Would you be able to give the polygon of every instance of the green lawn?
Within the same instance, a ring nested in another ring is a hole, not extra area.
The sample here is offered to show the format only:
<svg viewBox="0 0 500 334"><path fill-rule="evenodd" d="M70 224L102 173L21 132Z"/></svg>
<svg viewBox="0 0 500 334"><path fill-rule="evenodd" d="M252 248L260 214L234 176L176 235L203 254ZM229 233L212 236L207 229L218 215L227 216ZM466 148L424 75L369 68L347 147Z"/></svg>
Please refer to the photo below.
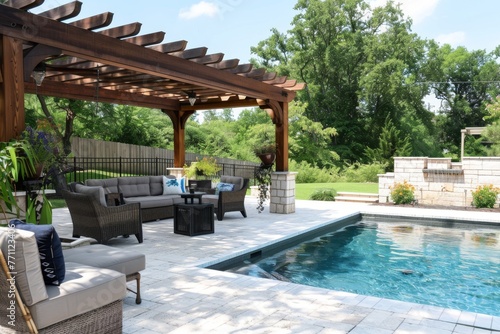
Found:
<svg viewBox="0 0 500 334"><path fill-rule="evenodd" d="M349 192L372 193L378 193L378 183L309 183L307 184L296 184L296 199L300 199L307 200L310 196L315 190L324 188L329 189L334 189L338 192Z"/></svg>

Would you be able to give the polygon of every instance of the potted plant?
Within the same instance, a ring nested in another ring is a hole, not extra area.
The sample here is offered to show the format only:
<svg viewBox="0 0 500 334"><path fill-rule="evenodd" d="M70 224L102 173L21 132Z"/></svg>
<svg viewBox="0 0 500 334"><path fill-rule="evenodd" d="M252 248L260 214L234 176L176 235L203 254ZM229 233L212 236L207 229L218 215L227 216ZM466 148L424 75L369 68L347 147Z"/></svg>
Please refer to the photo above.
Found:
<svg viewBox="0 0 500 334"><path fill-rule="evenodd" d="M184 168L183 166L185 175L188 179L197 179L200 177L211 177L216 176L221 169L217 163L216 159L212 157L205 157L201 159L197 158L196 157L196 161L191 162L189 166L185 165Z"/></svg>
<svg viewBox="0 0 500 334"><path fill-rule="evenodd" d="M276 156L276 145L274 144L263 144L254 147L254 151L255 155L259 158L264 165L271 165L274 163Z"/></svg>
<svg viewBox="0 0 500 334"><path fill-rule="evenodd" d="M27 181L35 181L41 192L40 195L37 191L29 193L26 212L26 221L32 223L47 224L51 224L52 220L52 207L50 201L47 199L45 190L47 185L54 182L55 177L61 170L60 165L61 157L57 139L52 135L46 131L32 128L29 125L22 134L22 138L29 144L35 163L35 172L30 176L28 176ZM25 191L30 191L28 186Z"/></svg>
<svg viewBox="0 0 500 334"><path fill-rule="evenodd" d="M0 143L0 190L1 200L0 210L3 219L7 220L10 217L20 218L20 208L15 195L17 182L21 179L34 172L36 160L32 149L28 142L24 140L17 140L13 141Z"/></svg>

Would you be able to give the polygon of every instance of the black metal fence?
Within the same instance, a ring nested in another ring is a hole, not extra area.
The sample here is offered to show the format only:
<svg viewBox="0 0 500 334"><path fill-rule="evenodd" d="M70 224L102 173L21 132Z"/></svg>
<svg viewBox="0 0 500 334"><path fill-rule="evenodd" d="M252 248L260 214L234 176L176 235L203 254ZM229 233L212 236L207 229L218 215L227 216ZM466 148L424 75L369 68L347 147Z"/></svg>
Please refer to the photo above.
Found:
<svg viewBox="0 0 500 334"><path fill-rule="evenodd" d="M174 168L174 163L173 159L157 158L121 158L123 157L111 158L83 157L75 157L66 161L67 178L68 182L82 182L88 179L119 177L126 176L165 175L169 174L167 168ZM258 164L253 164L219 163L220 170L217 176L212 177L215 179L222 175L237 176L248 178L253 180ZM185 161L188 166L190 161Z"/></svg>

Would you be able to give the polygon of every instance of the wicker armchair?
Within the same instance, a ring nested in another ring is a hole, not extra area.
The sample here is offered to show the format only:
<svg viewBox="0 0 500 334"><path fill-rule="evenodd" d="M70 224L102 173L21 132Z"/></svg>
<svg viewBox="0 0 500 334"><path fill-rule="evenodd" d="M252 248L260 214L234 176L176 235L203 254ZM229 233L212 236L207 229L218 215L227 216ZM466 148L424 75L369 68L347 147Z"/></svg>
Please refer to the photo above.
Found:
<svg viewBox="0 0 500 334"><path fill-rule="evenodd" d="M239 190L227 191L222 191L217 195L213 195L211 194L203 196L203 202L214 204L216 214L218 221L222 221L225 213L228 212L239 211L246 218L247 216L245 207L244 202L248 186L249 186L249 180L245 178L242 181L242 185ZM225 182L234 183L230 181L237 178L235 177L221 176L221 182ZM213 189L210 193L216 193Z"/></svg>
<svg viewBox="0 0 500 334"><path fill-rule="evenodd" d="M104 206L93 197L86 194L70 192L64 190L62 193L68 207L73 223L73 236L76 237L84 236L96 239L98 243L106 244L109 239L122 235L135 235L139 243L143 243L142 221L139 203L134 203L117 206Z"/></svg>

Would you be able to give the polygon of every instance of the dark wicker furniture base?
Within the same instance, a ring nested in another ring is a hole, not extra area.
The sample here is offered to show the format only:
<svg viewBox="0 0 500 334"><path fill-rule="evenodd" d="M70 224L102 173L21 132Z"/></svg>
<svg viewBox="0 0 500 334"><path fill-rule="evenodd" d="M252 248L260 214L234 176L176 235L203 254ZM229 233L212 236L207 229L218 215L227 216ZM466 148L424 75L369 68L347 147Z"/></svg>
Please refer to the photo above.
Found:
<svg viewBox="0 0 500 334"><path fill-rule="evenodd" d="M163 219L172 218L174 215L174 207L172 206L167 206L167 207L145 208L141 208L142 217L142 221L145 222L154 221Z"/></svg>
<svg viewBox="0 0 500 334"><path fill-rule="evenodd" d="M174 207L174 233L191 236L214 233L214 208L213 204L176 204Z"/></svg>
<svg viewBox="0 0 500 334"><path fill-rule="evenodd" d="M56 334L65 333L77 333L81 334L85 333L92 334L117 334L122 333L122 328L123 310L122 312L123 301L119 300L105 306L69 319L45 328L39 330L39 334L46 333L52 333Z"/></svg>

